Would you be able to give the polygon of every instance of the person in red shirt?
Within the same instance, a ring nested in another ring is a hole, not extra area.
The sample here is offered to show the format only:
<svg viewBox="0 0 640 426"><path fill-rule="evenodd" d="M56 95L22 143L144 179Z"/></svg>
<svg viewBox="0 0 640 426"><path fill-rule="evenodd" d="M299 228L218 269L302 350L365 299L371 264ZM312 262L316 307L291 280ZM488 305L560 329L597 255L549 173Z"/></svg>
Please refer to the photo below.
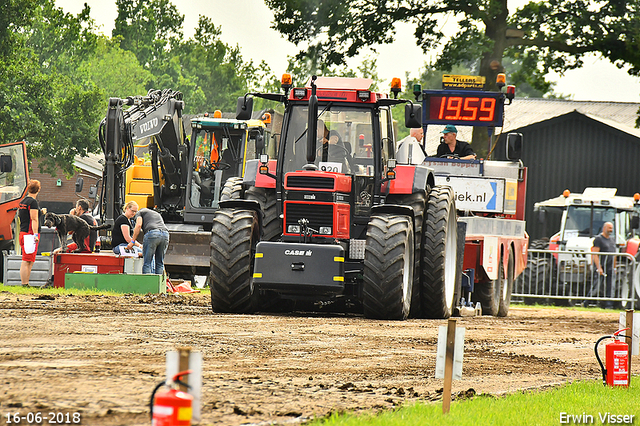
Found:
<svg viewBox="0 0 640 426"><path fill-rule="evenodd" d="M18 216L20 224L19 242L22 250L22 261L20 271L21 282L23 286L28 286L32 268L36 258L38 247L40 229L39 222L39 216L40 212L38 203L36 199L41 187L40 181L34 179L29 181L27 188L27 196L20 202L18 210ZM35 235L35 250L31 253L26 253L24 239L26 235Z"/></svg>

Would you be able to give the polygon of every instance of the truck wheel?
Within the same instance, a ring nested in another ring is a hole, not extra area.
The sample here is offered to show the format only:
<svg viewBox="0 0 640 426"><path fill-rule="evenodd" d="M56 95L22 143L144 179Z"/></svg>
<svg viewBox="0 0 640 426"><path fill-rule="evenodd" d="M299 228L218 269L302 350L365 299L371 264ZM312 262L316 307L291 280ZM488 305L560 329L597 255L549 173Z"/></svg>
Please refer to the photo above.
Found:
<svg viewBox="0 0 640 426"><path fill-rule="evenodd" d="M225 201L235 199L242 199L242 187L243 177L230 177L225 183L222 190L221 195L220 201Z"/></svg>
<svg viewBox="0 0 640 426"><path fill-rule="evenodd" d="M456 280L457 258L457 231L456 214L453 189L446 186L435 186L428 195L426 215L423 224L421 252L422 260L421 289L422 315L428 318L447 318L451 316L453 310Z"/></svg>
<svg viewBox="0 0 640 426"><path fill-rule="evenodd" d="M257 201L260 205L264 216L262 222L262 228L263 232L262 239L264 241L273 241L278 239L282 234L282 222L277 214L276 197L275 190L263 188L251 187L245 191L245 199Z"/></svg>
<svg viewBox="0 0 640 426"><path fill-rule="evenodd" d="M510 304L514 281L515 265L515 261L513 252L511 248L509 248L507 273L502 288L499 306L497 314L498 317L506 317L508 314Z"/></svg>
<svg viewBox="0 0 640 426"><path fill-rule="evenodd" d="M502 255L498 262L498 275L497 279L486 282L481 282L476 284L474 294L475 300L480 302L482 306L482 311L483 315L488 315L497 316L503 292L503 287L505 283L503 262Z"/></svg>
<svg viewBox="0 0 640 426"><path fill-rule="evenodd" d="M418 319L421 315L421 297L420 286L421 264L421 251L422 227L424 218L425 202L425 192L418 192L413 194L403 195L392 195L387 197L386 203L389 204L408 206L412 207L414 214L414 226L415 246L414 250L415 260L414 279L410 312L410 317Z"/></svg>
<svg viewBox="0 0 640 426"><path fill-rule="evenodd" d="M403 320L407 318L410 311L415 259L413 225L410 218L405 216L389 215L374 215L369 221L366 238L363 278L363 303L365 316L369 318L397 320Z"/></svg>
<svg viewBox="0 0 640 426"><path fill-rule="evenodd" d="M221 209L216 211L213 220L212 235L211 239L210 274L211 299L213 312L236 313L249 313L254 311L257 305L257 294L253 285L253 261L256 244L259 240L259 228L256 213L248 210Z"/></svg>

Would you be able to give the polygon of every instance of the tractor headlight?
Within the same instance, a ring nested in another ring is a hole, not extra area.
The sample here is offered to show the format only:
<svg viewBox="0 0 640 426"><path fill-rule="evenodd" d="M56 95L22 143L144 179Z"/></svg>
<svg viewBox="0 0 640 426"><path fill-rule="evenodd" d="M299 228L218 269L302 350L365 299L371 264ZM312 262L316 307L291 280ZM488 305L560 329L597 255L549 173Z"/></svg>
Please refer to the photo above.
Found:
<svg viewBox="0 0 640 426"><path fill-rule="evenodd" d="M319 234L324 235L331 235L332 233L332 227L322 226L319 229Z"/></svg>
<svg viewBox="0 0 640 426"><path fill-rule="evenodd" d="M300 234L300 226L298 225L288 225L287 230L288 233L296 234Z"/></svg>

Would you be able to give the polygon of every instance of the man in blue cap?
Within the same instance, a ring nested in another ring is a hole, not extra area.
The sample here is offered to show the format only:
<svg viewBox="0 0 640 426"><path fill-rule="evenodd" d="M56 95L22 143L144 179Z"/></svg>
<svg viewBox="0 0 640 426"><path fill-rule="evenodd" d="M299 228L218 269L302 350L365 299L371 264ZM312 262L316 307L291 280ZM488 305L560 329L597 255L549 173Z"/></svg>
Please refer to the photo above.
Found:
<svg viewBox="0 0 640 426"><path fill-rule="evenodd" d="M457 134L457 130L454 125L448 124L441 133L443 134L443 142L438 147L436 157L455 158L470 160L476 159L476 155L469 143L462 141L458 141L456 138Z"/></svg>

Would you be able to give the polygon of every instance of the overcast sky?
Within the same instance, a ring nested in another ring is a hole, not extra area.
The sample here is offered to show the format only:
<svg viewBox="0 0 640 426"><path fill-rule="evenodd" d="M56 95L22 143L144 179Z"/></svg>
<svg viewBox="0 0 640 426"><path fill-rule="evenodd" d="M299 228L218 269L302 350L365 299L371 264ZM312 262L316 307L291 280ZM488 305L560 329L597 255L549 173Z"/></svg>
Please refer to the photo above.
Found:
<svg viewBox="0 0 640 426"><path fill-rule="evenodd" d="M287 62L286 58L297 53L299 49L270 27L273 16L262 0L172 0L181 14L185 15L183 32L187 38L193 35L200 14L207 16L222 30L221 38L226 44L239 45L245 60L252 60L257 63L264 59L277 76L286 71ZM567 72L564 76L553 75L549 76L550 80L557 82L555 89L557 93L568 95L577 100L640 102L640 79L628 75L625 70L620 70L607 60L601 60L592 55L584 59L584 68ZM416 46L412 28L407 25L400 25L397 30L395 43L379 47L377 63L379 76L388 83L394 76L404 79L406 71L413 77L417 77L424 64L434 58L426 55ZM56 0L56 5L73 14L79 13L85 2L91 7L91 16L96 22L102 32L110 37L117 14L115 0ZM513 10L529 0L511 0L508 7ZM353 59L349 64L354 65Z"/></svg>

